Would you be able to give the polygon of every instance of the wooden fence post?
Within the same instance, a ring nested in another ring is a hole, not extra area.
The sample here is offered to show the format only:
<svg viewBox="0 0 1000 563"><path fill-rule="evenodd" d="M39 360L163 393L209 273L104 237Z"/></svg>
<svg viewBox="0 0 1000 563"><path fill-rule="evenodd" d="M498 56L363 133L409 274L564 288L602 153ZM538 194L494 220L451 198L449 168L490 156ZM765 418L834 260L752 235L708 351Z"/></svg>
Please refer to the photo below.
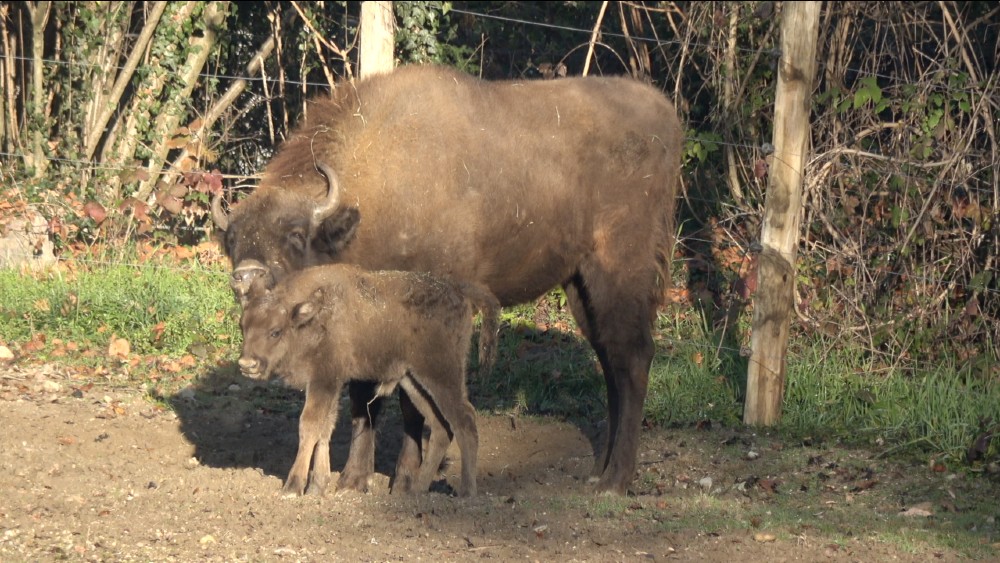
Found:
<svg viewBox="0 0 1000 563"><path fill-rule="evenodd" d="M359 77L363 78L374 74L391 72L394 67L394 60L393 53L395 37L395 21L392 1L364 1L361 7L359 61Z"/></svg>
<svg viewBox="0 0 1000 563"><path fill-rule="evenodd" d="M773 425L780 419L785 380L786 355L791 318L794 311L794 294L796 251L800 238L803 170L809 145L811 96L816 68L816 49L821 2L782 2L781 55L779 61L774 118L773 144L775 151L770 169L761 239L763 251L758 258L758 283L754 303L751 344L752 354L749 362L744 422L751 425Z"/></svg>

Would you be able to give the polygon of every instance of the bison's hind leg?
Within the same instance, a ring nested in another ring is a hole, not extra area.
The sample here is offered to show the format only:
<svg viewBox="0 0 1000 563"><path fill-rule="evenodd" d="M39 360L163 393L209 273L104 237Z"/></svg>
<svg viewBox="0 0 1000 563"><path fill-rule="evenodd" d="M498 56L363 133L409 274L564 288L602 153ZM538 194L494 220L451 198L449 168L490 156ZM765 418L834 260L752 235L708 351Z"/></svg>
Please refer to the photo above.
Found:
<svg viewBox="0 0 1000 563"><path fill-rule="evenodd" d="M352 437L347 461L337 483L338 490L355 490L361 492L367 491L374 474L375 440L374 427L383 404L384 399L376 396L376 382L356 380L349 383L352 426ZM404 444L401 456L406 449Z"/></svg>
<svg viewBox="0 0 1000 563"><path fill-rule="evenodd" d="M601 267L596 261L581 267L580 271L565 287L572 313L597 354L606 379L609 414L605 447L595 455L595 464L591 479L597 490L624 494L634 475L643 408L648 386L649 369L655 349L651 333L651 321L655 312L655 272L651 270L643 274L633 268L631 276L621 276L622 269Z"/></svg>

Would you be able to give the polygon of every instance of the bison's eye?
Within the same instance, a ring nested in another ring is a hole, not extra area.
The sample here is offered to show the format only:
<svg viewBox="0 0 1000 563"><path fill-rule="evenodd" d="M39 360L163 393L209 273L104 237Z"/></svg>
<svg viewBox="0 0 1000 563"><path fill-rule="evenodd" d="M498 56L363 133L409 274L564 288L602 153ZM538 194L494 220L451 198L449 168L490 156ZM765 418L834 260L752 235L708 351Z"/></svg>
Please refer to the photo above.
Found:
<svg viewBox="0 0 1000 563"><path fill-rule="evenodd" d="M300 231L292 231L289 236L291 242L295 249L301 252L305 250L306 245L306 241L305 234Z"/></svg>
<svg viewBox="0 0 1000 563"><path fill-rule="evenodd" d="M282 331L279 329L274 329L270 334L270 338L275 339L276 339L280 338Z"/></svg>

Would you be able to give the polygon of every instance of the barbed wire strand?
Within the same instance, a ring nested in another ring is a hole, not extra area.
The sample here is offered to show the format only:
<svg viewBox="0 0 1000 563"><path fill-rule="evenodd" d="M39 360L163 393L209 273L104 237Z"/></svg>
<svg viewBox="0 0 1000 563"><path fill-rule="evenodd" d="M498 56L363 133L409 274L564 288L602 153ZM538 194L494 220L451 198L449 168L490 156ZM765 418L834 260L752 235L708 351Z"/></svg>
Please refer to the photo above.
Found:
<svg viewBox="0 0 1000 563"><path fill-rule="evenodd" d="M500 20L524 25L577 33L589 38L594 30L547 23L531 21L453 8L450 12L486 19ZM280 81L296 86L309 86L324 89L330 87L328 82L297 81L293 79L268 78L257 76L199 73L199 78L210 79L243 80L250 82L265 82L276 83ZM694 41L674 39L669 40L637 35L629 35L607 31L601 31L602 35L623 39L655 44L659 46L672 45L681 45L708 50L716 48L713 44ZM878 78L896 87L911 85L914 83L899 80L898 77L846 66L843 72L857 74L859 79L865 76ZM1000 100L1000 91L992 94L981 89L956 87L950 84L930 84L932 89L983 95ZM52 65L82 66L114 69L120 71L126 67L119 65L103 65L95 63L74 62L43 58L41 62ZM760 49L745 48L736 46L736 51L749 57L756 57ZM33 62L34 58L22 55L11 55L9 59L21 62ZM780 53L776 46L763 51L770 51L776 56ZM826 65L821 60L817 73Z"/></svg>

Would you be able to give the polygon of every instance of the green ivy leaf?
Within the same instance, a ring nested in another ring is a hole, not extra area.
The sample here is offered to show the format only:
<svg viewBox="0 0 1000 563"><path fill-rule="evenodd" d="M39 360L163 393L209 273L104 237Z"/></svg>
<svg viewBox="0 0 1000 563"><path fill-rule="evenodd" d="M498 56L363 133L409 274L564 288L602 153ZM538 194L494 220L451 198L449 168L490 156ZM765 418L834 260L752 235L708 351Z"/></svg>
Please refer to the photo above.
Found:
<svg viewBox="0 0 1000 563"><path fill-rule="evenodd" d="M970 282L970 286L974 291L981 292L986 290L988 285L992 281L993 275L992 270L985 270L973 276Z"/></svg>

